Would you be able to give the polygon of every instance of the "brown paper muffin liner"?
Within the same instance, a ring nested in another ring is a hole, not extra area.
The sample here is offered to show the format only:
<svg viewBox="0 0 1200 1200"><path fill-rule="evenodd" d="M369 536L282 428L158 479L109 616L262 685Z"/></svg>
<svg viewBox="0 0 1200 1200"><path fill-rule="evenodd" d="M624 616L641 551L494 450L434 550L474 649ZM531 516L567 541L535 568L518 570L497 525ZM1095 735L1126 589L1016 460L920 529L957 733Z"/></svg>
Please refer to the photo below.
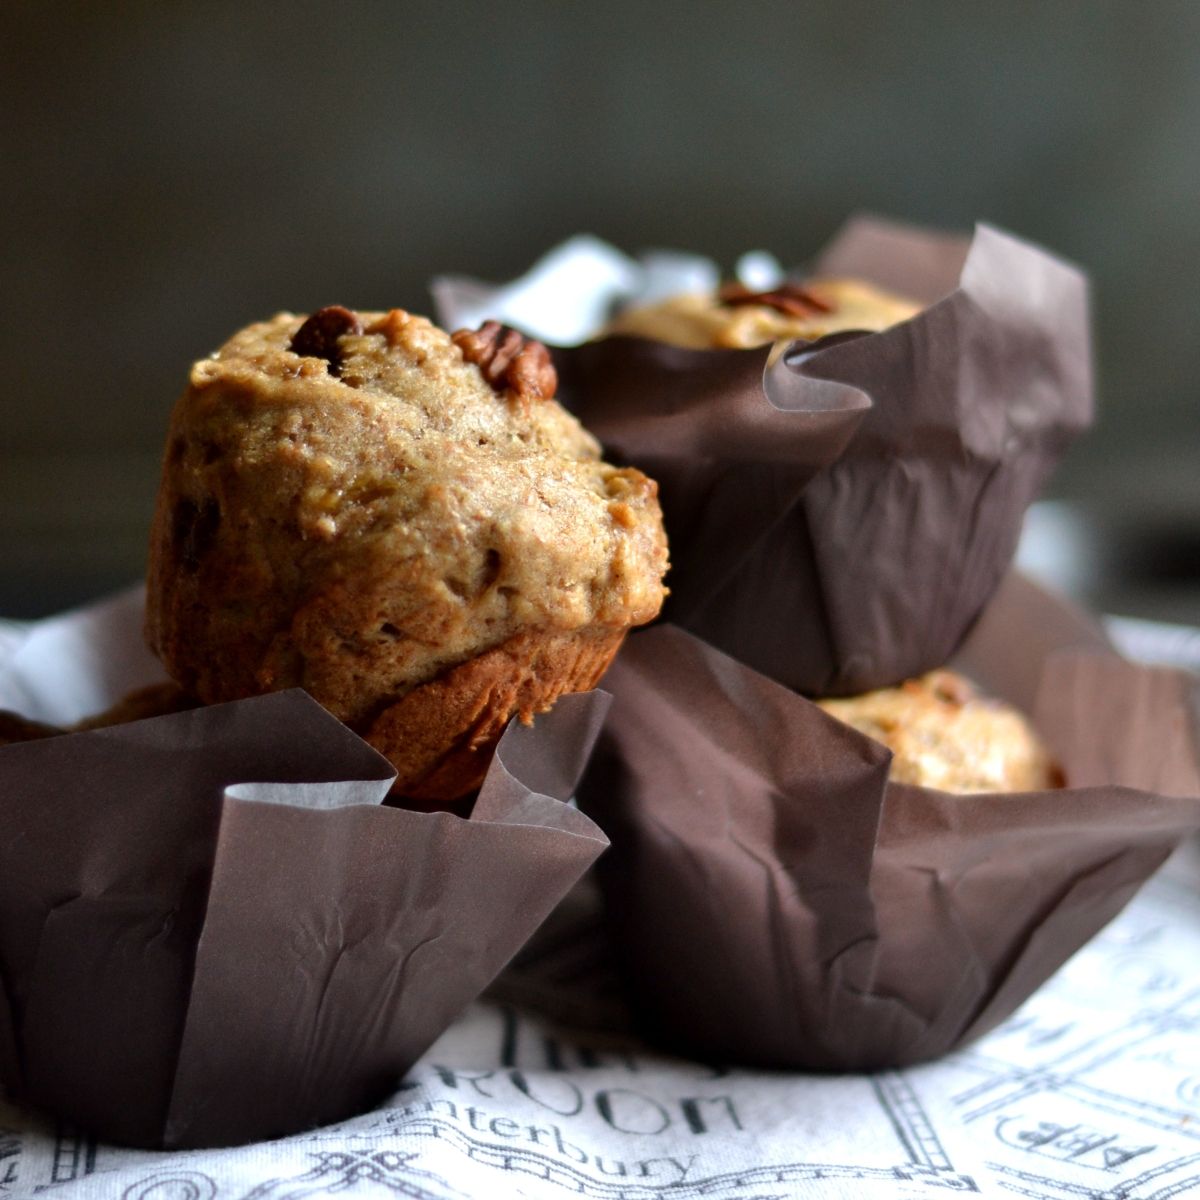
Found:
<svg viewBox="0 0 1200 1200"><path fill-rule="evenodd" d="M515 725L504 735L470 819L383 806L394 771L385 760L301 692L288 692L0 749L0 1081L14 1095L76 1123L100 1138L145 1147L201 1147L266 1139L353 1115L394 1091L405 1071L503 966L607 844L593 822L566 805L602 720L607 698L598 693L565 697L531 728Z"/></svg>
<svg viewBox="0 0 1200 1200"><path fill-rule="evenodd" d="M687 351L640 339L616 337L556 352L563 397L614 457L634 463L659 481L673 563L666 617L787 686L811 695L853 694L908 678L945 663L965 637L1013 559L1023 514L1071 440L1091 421L1092 398L1086 281L1078 270L1028 243L981 224L970 243L863 218L850 224L818 262L821 272L856 275L928 303L918 316L877 334L838 334L820 341L745 351Z"/></svg>
<svg viewBox="0 0 1200 1200"><path fill-rule="evenodd" d="M694 1056L764 1066L865 1071L906 1065L938 1056L994 1028L1118 911L1184 836L1200 828L1200 753L1188 675L1121 660L1084 616L1017 577L1008 578L965 647L962 662L988 689L1028 710L1067 774L1066 789L1023 794L954 795L886 782L890 753L792 692L678 628L664 625L632 636L605 683L614 696L613 712L579 796L581 805L605 827L614 845L599 869L634 1004L652 1037Z"/></svg>

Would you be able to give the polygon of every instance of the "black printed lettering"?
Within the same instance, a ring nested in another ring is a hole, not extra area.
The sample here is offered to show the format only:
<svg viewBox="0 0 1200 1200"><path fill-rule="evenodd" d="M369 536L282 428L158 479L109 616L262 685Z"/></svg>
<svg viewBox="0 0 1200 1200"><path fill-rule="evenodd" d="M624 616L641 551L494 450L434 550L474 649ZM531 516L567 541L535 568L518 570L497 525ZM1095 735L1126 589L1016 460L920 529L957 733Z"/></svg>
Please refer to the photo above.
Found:
<svg viewBox="0 0 1200 1200"><path fill-rule="evenodd" d="M601 1117L614 1129L620 1132L642 1134L659 1134L671 1125L671 1117L668 1111L656 1101L636 1091L618 1088L601 1091L595 1095L595 1106Z"/></svg>
<svg viewBox="0 0 1200 1200"><path fill-rule="evenodd" d="M743 1127L731 1097L727 1096L716 1097L694 1097L680 1099L680 1107L686 1123L691 1132L699 1135L718 1127L732 1128L742 1132Z"/></svg>
<svg viewBox="0 0 1200 1200"><path fill-rule="evenodd" d="M489 1099L494 1098L494 1094L481 1086L482 1083L493 1078L495 1071L489 1070L472 1072L452 1069L434 1064L433 1069L442 1083L448 1087L457 1088L462 1084L470 1084L478 1095Z"/></svg>
<svg viewBox="0 0 1200 1200"><path fill-rule="evenodd" d="M566 1079L555 1079L552 1086L548 1086L549 1080L542 1079L535 1088L526 1075L517 1069L508 1073L510 1079L517 1090L540 1106L565 1117L577 1115L583 1109L584 1097L579 1088Z"/></svg>

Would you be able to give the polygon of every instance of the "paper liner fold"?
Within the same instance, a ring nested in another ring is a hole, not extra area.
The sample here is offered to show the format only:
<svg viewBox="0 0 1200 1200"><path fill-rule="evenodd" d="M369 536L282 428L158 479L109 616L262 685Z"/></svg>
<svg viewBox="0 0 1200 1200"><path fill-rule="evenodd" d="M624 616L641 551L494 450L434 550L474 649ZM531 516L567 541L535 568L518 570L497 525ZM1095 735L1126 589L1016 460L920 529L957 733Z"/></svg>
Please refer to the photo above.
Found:
<svg viewBox="0 0 1200 1200"><path fill-rule="evenodd" d="M1003 681L1042 663L1035 718L1060 758L1073 787L1040 793L958 796L885 782L888 752L793 693L677 628L665 626L634 635L605 682L614 695L613 713L580 793L580 804L606 828L614 847L598 869L628 969L631 998L656 1038L695 1056L779 1067L862 1070L899 1066L938 1056L994 1027L1119 910L1183 837L1200 828L1200 754L1183 674L1123 662L1085 621L1020 579L1003 586L968 648L976 675L1004 695ZM1057 643L1047 647L1047 612Z"/></svg>
<svg viewBox="0 0 1200 1200"><path fill-rule="evenodd" d="M6 834L0 853L0 1079L12 1092L109 1140L144 1146L191 1147L260 1140L352 1115L383 1097L464 1006L477 996L607 844L590 819L565 806L608 702L601 693L565 697L530 730L516 724L503 737L481 799L470 819L382 806L394 773L388 763L301 692L291 691L96 731L0 748L0 803Z"/></svg>
<svg viewBox="0 0 1200 1200"><path fill-rule="evenodd" d="M658 482L671 551L668 611L689 612L701 596L737 596L747 575L778 567L786 571L794 535L781 518L794 511L811 480L843 454L872 404L860 388L811 376L804 361L789 363L766 347L749 351L696 351L633 338L619 337L555 352L561 396L602 443L608 456L634 464Z"/></svg>

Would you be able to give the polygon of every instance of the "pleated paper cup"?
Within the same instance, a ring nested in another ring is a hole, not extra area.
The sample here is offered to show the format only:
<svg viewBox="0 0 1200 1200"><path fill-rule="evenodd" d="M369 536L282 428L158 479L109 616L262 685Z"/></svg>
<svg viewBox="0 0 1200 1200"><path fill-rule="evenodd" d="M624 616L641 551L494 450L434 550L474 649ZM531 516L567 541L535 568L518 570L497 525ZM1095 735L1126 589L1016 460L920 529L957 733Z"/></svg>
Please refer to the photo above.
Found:
<svg viewBox="0 0 1200 1200"><path fill-rule="evenodd" d="M1092 391L1087 284L1079 270L1039 248L984 224L969 241L864 218L851 222L817 261L818 273L855 276L908 295L925 306L915 317L878 333L851 333L742 351L686 350L641 338L609 337L556 351L561 396L616 460L635 464L658 481L673 561L665 617L781 683L809 695L846 695L892 684L943 664L960 645L1012 562L1024 514L1069 444L1092 420ZM436 285L442 319L450 324L482 314L516 321L535 334L563 312L593 313L616 286L613 269L599 270L592 242L528 278L492 291L443 280Z"/></svg>
<svg viewBox="0 0 1200 1200"><path fill-rule="evenodd" d="M1200 829L1200 765L1190 676L1121 660L1083 615L1014 576L1002 586L964 650L961 662L981 684L1028 711L1066 773L1065 788L1018 794L957 795L887 782L889 752L800 696L680 629L665 625L633 636L605 683L614 695L613 713L581 792L581 805L605 827L614 846L599 868L631 999L652 1038L696 1057L763 1066L854 1071L903 1066L939 1056L993 1029L1121 909L1182 838Z"/></svg>
<svg viewBox="0 0 1200 1200"><path fill-rule="evenodd" d="M392 808L383 802L395 773L386 761L302 692L293 691L0 748L0 1082L13 1096L117 1143L170 1148L227 1145L281 1136L359 1113L394 1092L405 1072L501 969L605 847L606 839L590 820L567 804L602 720L607 698L598 692L565 697L530 729L516 724L504 734L470 818Z"/></svg>

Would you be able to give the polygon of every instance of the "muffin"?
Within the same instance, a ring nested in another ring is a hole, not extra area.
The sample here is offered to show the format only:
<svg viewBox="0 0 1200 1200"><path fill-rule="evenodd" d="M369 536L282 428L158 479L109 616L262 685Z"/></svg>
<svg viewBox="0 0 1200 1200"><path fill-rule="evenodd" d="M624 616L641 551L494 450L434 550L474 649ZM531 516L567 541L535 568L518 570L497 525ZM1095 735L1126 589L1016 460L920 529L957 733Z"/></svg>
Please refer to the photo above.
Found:
<svg viewBox="0 0 1200 1200"><path fill-rule="evenodd" d="M802 285L790 282L760 293L735 283L725 285L715 294L680 294L654 305L632 308L618 315L608 326L606 333L633 335L692 349L747 349L786 339L813 340L834 333L856 330L878 331L916 315L922 306L867 283L849 279L819 279Z"/></svg>
<svg viewBox="0 0 1200 1200"><path fill-rule="evenodd" d="M494 323L452 336L403 309L371 314L328 307L307 318L286 314L249 326L197 365L172 415L150 544L146 638L180 688L210 704L299 685L377 748L398 768L397 793L436 804L463 796L479 784L503 726L515 713L527 722L562 694L594 685L630 628L653 619L662 605L667 552L655 483L639 471L603 463L597 442L554 399L556 376L546 348Z"/></svg>
<svg viewBox="0 0 1200 1200"><path fill-rule="evenodd" d="M892 753L889 778L895 782L958 793L1039 791L1062 785L1061 775L1027 720L1014 707L981 694L966 678L944 668L888 688L878 689L858 696L815 701L823 710L887 747Z"/></svg>

